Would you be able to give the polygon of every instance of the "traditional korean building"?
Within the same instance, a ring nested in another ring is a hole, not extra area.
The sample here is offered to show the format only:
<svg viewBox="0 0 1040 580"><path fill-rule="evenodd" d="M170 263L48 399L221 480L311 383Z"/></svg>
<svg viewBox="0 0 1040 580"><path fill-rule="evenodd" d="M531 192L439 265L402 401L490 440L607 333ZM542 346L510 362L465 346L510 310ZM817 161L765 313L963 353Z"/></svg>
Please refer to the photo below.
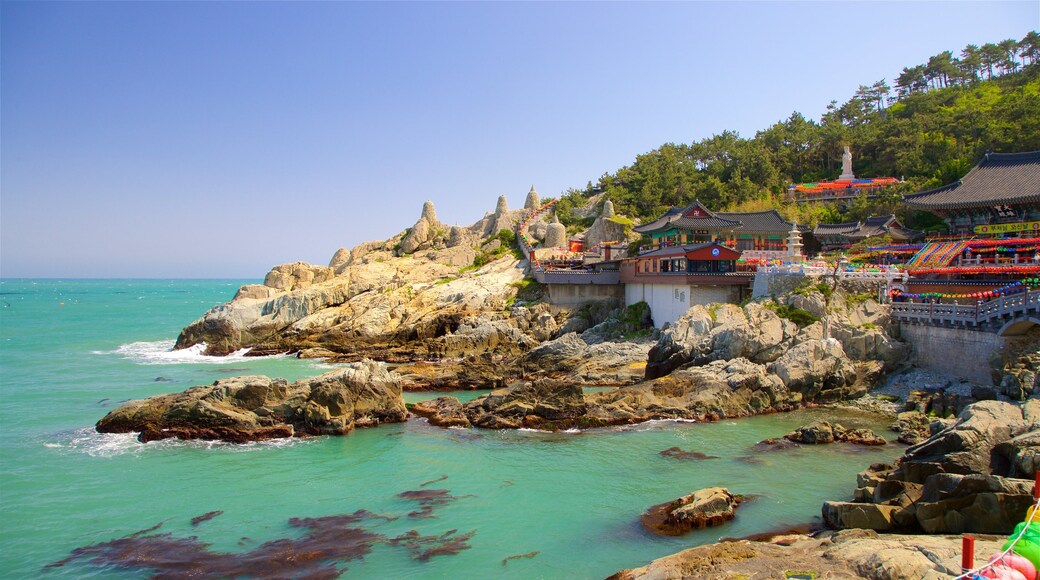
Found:
<svg viewBox="0 0 1040 580"><path fill-rule="evenodd" d="M904 202L911 208L930 212L944 219L953 235L1014 236L1040 236L1040 151L1017 153L989 153L959 181L939 188L904 196Z"/></svg>
<svg viewBox="0 0 1040 580"><path fill-rule="evenodd" d="M755 272L738 271L737 261L741 256L740 252L715 242L696 243L663 247L623 261L621 267L621 281L625 286L625 300L628 305L643 301L649 305L655 326L661 327L666 323L674 323L690 306L715 302L738 303L750 295L750 285Z"/></svg>
<svg viewBox="0 0 1040 580"><path fill-rule="evenodd" d="M812 233L822 251L844 250L854 244L870 238L885 235L890 236L894 244L909 244L923 239L925 233L905 228L893 214L885 216L872 216L863 221L849 222L838 224L818 224Z"/></svg>
<svg viewBox="0 0 1040 580"><path fill-rule="evenodd" d="M652 222L633 228L636 232L650 237L655 248L702 243L717 242L740 251L769 251L782 252L786 250L786 238L793 224L784 220L776 210L740 213L728 212L712 212L697 200L683 208L673 208Z"/></svg>

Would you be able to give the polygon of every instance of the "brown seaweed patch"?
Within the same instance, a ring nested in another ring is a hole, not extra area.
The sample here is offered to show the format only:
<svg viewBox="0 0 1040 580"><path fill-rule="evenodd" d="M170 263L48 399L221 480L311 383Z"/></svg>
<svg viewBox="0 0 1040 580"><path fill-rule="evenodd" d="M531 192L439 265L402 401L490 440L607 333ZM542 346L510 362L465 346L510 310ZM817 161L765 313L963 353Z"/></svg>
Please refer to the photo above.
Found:
<svg viewBox="0 0 1040 580"><path fill-rule="evenodd" d="M210 520L223 514L223 510L214 510L193 518L191 520L191 524L193 527L198 525L203 522Z"/></svg>
<svg viewBox="0 0 1040 580"><path fill-rule="evenodd" d="M421 483L419 487L425 487L434 483L437 483L444 480L448 479L448 475L442 475L441 477Z"/></svg>
<svg viewBox="0 0 1040 580"><path fill-rule="evenodd" d="M528 559L533 558L540 554L540 551L534 551L524 554L518 554L512 555L507 557L502 560L502 566L506 565L510 560L521 559Z"/></svg>
<svg viewBox="0 0 1040 580"><path fill-rule="evenodd" d="M667 457L671 457L678 460L701 460L718 458L718 456L707 455L696 451L685 451L678 447L675 446L658 453L662 456Z"/></svg>
<svg viewBox="0 0 1040 580"><path fill-rule="evenodd" d="M421 490L412 490L399 493L398 497L404 499L418 502L421 509L410 512L408 516L415 519L430 518L434 517L433 512L435 507L447 504L455 501L463 497L471 497L469 496L455 496L451 495L450 490L442 489L425 489Z"/></svg>
<svg viewBox="0 0 1040 580"><path fill-rule="evenodd" d="M313 518L293 518L288 521L291 526L308 530L300 539L278 539L267 542L250 551L237 554L210 551L209 546L194 537L176 538L169 534L144 535L149 529L123 538L74 549L70 556L46 567L60 567L77 560L86 560L97 566L109 566L126 570L149 570L154 578L181 577L214 578L239 577L287 577L323 579L338 578L342 572L337 564L361 558L370 553L374 544L385 537L353 524L376 516L363 509L351 514Z"/></svg>
<svg viewBox="0 0 1040 580"><path fill-rule="evenodd" d="M779 451L799 447L797 443L781 438L767 438L755 444L751 449L755 452Z"/></svg>
<svg viewBox="0 0 1040 580"><path fill-rule="evenodd" d="M388 540L388 544L396 546L402 545L410 551L413 559L424 562L435 556L446 555L454 555L471 547L467 541L475 534L475 530L459 535L457 529L452 529L438 536L421 536L417 530L411 530L400 536Z"/></svg>

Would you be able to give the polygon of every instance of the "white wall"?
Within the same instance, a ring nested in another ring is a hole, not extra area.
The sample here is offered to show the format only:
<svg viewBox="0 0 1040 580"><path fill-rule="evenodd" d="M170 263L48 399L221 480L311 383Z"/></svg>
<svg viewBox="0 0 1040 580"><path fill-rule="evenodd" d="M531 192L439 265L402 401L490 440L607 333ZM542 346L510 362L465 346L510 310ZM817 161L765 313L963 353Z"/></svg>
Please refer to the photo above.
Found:
<svg viewBox="0 0 1040 580"><path fill-rule="evenodd" d="M625 286L626 307L644 300L650 307L654 326L661 329L666 323L672 324L693 305L703 305L715 302L730 302L733 294L733 287L723 286L696 286L673 284L658 284L630 283Z"/></svg>

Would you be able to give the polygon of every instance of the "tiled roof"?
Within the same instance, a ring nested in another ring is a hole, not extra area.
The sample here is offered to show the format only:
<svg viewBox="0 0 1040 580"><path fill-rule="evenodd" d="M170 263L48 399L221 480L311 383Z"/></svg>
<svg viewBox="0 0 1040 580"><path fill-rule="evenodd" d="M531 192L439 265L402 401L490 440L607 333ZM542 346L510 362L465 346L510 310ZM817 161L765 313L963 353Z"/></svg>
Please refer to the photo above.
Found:
<svg viewBox="0 0 1040 580"><path fill-rule="evenodd" d="M838 224L819 224L813 229L813 234L817 236L839 235L855 231L859 229L862 223L857 221L855 222L849 222Z"/></svg>
<svg viewBox="0 0 1040 580"><path fill-rule="evenodd" d="M704 242L704 243L666 247L643 254L639 254L638 258L657 257L682 256L688 253L708 247L713 246L718 246L732 250L732 248L713 242Z"/></svg>
<svg viewBox="0 0 1040 580"><path fill-rule="evenodd" d="M673 208L654 221L634 228L637 233L649 233L676 228L689 230L708 229L716 230L725 229L738 229L749 232L785 232L790 231L792 224L784 220L776 210L740 213L732 212L710 212L698 200L683 208ZM703 217L687 215L697 208ZM801 232L809 229L799 226Z"/></svg>
<svg viewBox="0 0 1040 580"><path fill-rule="evenodd" d="M871 216L862 222L850 222L839 224L819 224L814 230L814 236L839 236L857 240L887 234L898 240L905 240L914 239L924 236L922 232L906 229L898 221L892 214L883 216Z"/></svg>
<svg viewBox="0 0 1040 580"><path fill-rule="evenodd" d="M908 206L921 209L950 209L970 207L983 207L1004 203L1040 203L1040 151L1032 152L1002 154L990 153L958 182L935 189L905 196L904 201Z"/></svg>
<svg viewBox="0 0 1040 580"><path fill-rule="evenodd" d="M786 232L790 231L792 224L784 220L780 214L774 209L769 211L736 213L737 212L719 212L715 214L718 217L739 222L742 225L740 230L750 232L776 232L781 231Z"/></svg>

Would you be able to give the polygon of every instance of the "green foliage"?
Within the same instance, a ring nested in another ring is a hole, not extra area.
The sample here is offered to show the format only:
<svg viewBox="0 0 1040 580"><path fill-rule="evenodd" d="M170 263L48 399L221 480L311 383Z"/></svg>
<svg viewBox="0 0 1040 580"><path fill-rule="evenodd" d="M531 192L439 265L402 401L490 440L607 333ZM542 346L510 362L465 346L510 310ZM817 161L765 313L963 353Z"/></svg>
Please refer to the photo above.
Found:
<svg viewBox="0 0 1040 580"><path fill-rule="evenodd" d="M543 296L542 285L536 280L530 277L526 277L518 282L511 283L512 286L518 289L514 301L522 301L528 303L539 301Z"/></svg>
<svg viewBox="0 0 1040 580"><path fill-rule="evenodd" d="M797 308L784 304L780 304L772 303L776 306L771 307L779 317L789 320L795 323L800 329L819 321L819 318L804 309Z"/></svg>
<svg viewBox="0 0 1040 580"><path fill-rule="evenodd" d="M627 337L630 338L647 334L652 324L651 312L648 304L644 301L640 301L625 308L621 313L619 321L618 331Z"/></svg>
<svg viewBox="0 0 1040 580"><path fill-rule="evenodd" d="M884 79L864 85L845 103L832 102L818 122L796 112L746 139L731 130L688 144L666 143L653 150L636 156L632 163L589 183L583 190L571 189L562 195L555 209L561 221L575 229L584 224L571 211L585 204L590 196L602 193L612 200L618 213L645 221L654 219L673 206L685 206L697 198L709 208L736 211L777 208L785 217L806 225L852 221L871 215L896 214L908 228L926 229L939 226L931 215L909 210L899 202L902 194L945 185L962 177L987 151L1007 152L1040 150L1040 63L1035 31L1016 43L1019 58L996 44L966 47L956 58L951 50L940 52L921 65L905 68L891 86ZM814 204L792 204L785 201L788 184L836 178L840 171L842 145L849 144L855 153L855 172L861 176L893 176L905 179L905 183L886 190L886 197L857 198L844 208Z"/></svg>

